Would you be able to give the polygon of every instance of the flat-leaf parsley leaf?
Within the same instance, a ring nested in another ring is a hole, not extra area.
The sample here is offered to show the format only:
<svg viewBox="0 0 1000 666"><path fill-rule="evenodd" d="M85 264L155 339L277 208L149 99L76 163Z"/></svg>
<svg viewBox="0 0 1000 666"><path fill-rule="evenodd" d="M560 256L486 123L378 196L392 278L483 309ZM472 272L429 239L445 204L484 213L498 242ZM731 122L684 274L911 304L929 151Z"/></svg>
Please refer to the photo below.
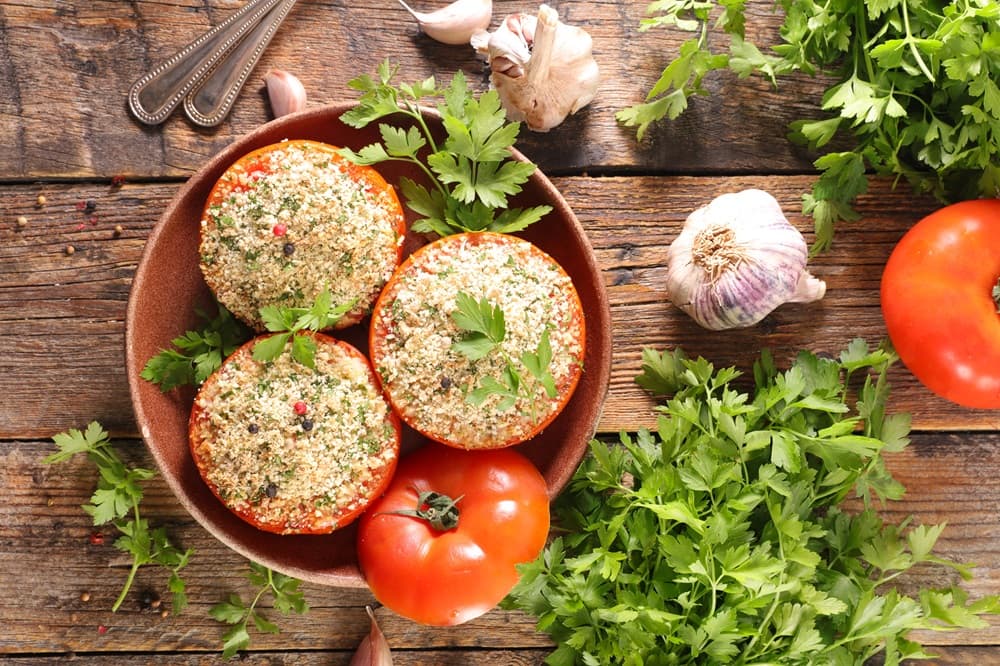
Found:
<svg viewBox="0 0 1000 666"><path fill-rule="evenodd" d="M337 306L332 305L332 295L328 289L324 289L310 307L291 307L275 305L266 306L260 309L260 316L267 330L275 334L254 343L252 355L255 360L263 362L273 361L286 349L288 342L292 342L291 351L292 357L300 363L314 369L317 344L311 336L299 334L303 331L319 331L332 327L347 313L351 311L357 303L357 299Z"/></svg>
<svg viewBox="0 0 1000 666"><path fill-rule="evenodd" d="M491 395L502 397L496 408L502 411L512 408L519 400L526 400L532 409L540 388L548 398L555 398L558 394L554 378L549 369L552 358L552 352L548 327L544 328L534 352L525 352L516 360L508 354L502 345L506 337L506 324L503 309L484 298L477 300L466 292L459 292L456 297L456 309L451 314L451 319L462 333L462 337L452 343L452 350L475 362L493 353L499 355L505 365L499 378L487 376L482 378L479 384L468 393L466 400L469 404L480 405ZM536 383L526 382L521 370L526 370Z"/></svg>
<svg viewBox="0 0 1000 666"><path fill-rule="evenodd" d="M158 385L165 392L182 385L201 385L235 349L250 338L250 330L221 305L217 304L217 314L213 318L200 309L196 312L205 321L204 326L198 330L190 330L172 340L173 349L162 350L150 359L140 373L141 378Z"/></svg>
<svg viewBox="0 0 1000 666"><path fill-rule="evenodd" d="M514 160L511 151L520 129L520 123L508 123L497 92L493 89L477 96L470 91L464 74L458 70L447 87L439 88L433 77L411 84L392 85L398 68L383 60L375 78L366 75L355 78L348 85L362 93L357 106L340 117L345 124L359 128L391 116L406 118L413 124L406 128L383 123L378 124L383 143L368 145L357 152L345 147L340 153L357 164L370 165L392 160L408 162L417 166L428 177L430 188L408 178L401 179L400 188L409 208L423 217L413 223L413 230L422 233L435 233L441 236L470 231L516 232L539 220L553 209L546 205L523 208L508 207L509 197L518 193L536 169L534 164ZM441 98L436 107L446 134L442 142L438 140L427 124L420 107L432 98Z"/></svg>

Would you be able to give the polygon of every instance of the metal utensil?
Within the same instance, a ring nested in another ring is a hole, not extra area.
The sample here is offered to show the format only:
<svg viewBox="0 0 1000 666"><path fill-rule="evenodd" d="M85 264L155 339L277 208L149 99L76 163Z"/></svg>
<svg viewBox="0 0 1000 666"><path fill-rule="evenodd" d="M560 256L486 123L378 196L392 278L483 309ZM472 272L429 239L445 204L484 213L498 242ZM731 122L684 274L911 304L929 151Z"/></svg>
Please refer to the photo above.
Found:
<svg viewBox="0 0 1000 666"><path fill-rule="evenodd" d="M263 52L297 0L283 0L267 14L245 39L236 44L223 60L186 95L184 102L184 110L189 119L196 124L207 127L216 125L222 121L230 110L236 98Z"/></svg>
<svg viewBox="0 0 1000 666"><path fill-rule="evenodd" d="M178 105L184 102L185 111L194 123L204 126L215 126L225 117L267 45L297 0L250 0L246 4L222 22L202 35L135 82L129 92L128 101L131 111L141 122L152 125L162 123Z"/></svg>

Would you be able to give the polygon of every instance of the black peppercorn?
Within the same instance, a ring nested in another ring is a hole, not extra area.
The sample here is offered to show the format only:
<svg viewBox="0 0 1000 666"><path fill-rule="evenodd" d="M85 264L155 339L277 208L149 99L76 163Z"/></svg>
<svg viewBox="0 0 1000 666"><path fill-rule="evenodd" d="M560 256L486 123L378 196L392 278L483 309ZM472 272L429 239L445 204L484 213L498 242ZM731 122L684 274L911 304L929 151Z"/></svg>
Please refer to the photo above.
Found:
<svg viewBox="0 0 1000 666"><path fill-rule="evenodd" d="M295 248L294 244L289 242L283 245L283 251L285 256L290 256L294 254Z"/></svg>
<svg viewBox="0 0 1000 666"><path fill-rule="evenodd" d="M272 498L276 497L278 489L276 485L271 483L266 486L265 493L268 498Z"/></svg>
<svg viewBox="0 0 1000 666"><path fill-rule="evenodd" d="M251 434L255 434L259 432L259 426L255 423L250 423L248 426L248 432Z"/></svg>
<svg viewBox="0 0 1000 666"><path fill-rule="evenodd" d="M442 389L446 390L451 388L453 384L452 380L446 376L441 376L439 384Z"/></svg>
<svg viewBox="0 0 1000 666"><path fill-rule="evenodd" d="M302 430L308 431L312 430L314 424L312 420L308 419L304 419L301 424Z"/></svg>
<svg viewBox="0 0 1000 666"><path fill-rule="evenodd" d="M157 608L162 604L158 594L154 591L150 590L144 590L141 595L140 600L141 608L144 610L148 610Z"/></svg>

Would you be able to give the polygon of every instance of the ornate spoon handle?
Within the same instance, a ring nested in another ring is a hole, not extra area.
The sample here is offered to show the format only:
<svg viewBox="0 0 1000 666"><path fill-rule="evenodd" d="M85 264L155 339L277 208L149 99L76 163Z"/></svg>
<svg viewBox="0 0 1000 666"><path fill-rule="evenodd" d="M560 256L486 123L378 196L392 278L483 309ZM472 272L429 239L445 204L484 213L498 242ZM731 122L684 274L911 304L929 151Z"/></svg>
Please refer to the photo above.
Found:
<svg viewBox="0 0 1000 666"><path fill-rule="evenodd" d="M239 44L248 33L277 5L284 0L251 0L222 22L155 67L133 84L128 97L129 106L133 113L141 122L152 125L162 123L185 97L235 45Z"/></svg>
<svg viewBox="0 0 1000 666"><path fill-rule="evenodd" d="M217 125L224 119L263 52L297 0L283 0L269 12L244 40L238 44L216 65L215 69L200 81L185 97L184 108L186 115L196 124L208 127Z"/></svg>

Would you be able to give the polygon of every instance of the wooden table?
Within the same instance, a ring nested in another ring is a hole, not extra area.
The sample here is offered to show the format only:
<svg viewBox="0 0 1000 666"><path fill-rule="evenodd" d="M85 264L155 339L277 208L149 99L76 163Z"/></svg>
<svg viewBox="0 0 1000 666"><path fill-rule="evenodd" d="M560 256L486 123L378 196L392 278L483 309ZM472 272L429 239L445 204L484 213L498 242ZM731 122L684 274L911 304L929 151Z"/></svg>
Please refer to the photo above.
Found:
<svg viewBox="0 0 1000 666"><path fill-rule="evenodd" d="M215 130L198 129L176 114L160 128L141 127L126 111L125 92L138 76L243 4L235 0L107 1L7 0L0 3L0 486L10 493L0 509L0 658L5 664L48 664L83 656L96 663L217 664L223 628L206 611L232 591L248 593L247 561L220 544L189 517L159 478L148 485L145 512L197 555L185 571L191 602L184 614L167 617L141 606L143 592L162 592L162 572L144 570L119 613L109 612L125 576L127 561L110 544L92 545L90 519L80 509L95 485L94 469L82 459L58 466L41 465L54 433L98 419L134 464L153 464L136 430L125 378L122 338L130 283L147 235L182 182L225 144L271 118L260 78L271 66L289 70L302 78L313 106L356 97L345 84L389 56L409 82L434 74L445 80L460 67L480 90L486 87L483 65L469 48L439 45L420 35L407 14L390 0L301 0L274 40L226 122ZM685 36L665 31L639 33L645 2L561 3L562 18L591 32L604 79L595 103L548 134L523 134L518 147L541 166L565 195L590 236L611 299L614 355L610 391L599 429L606 434L651 424L650 404L633 382L643 348L680 345L719 364L747 366L762 346L785 363L800 349L836 352L857 335L876 343L885 333L877 299L881 267L904 230L937 205L881 179L858 202L860 221L839 226L833 249L812 261L813 272L828 283L828 296L814 305L782 307L753 329L721 333L706 333L666 301L664 253L688 213L722 192L757 186L773 193L811 240L811 221L801 214L800 196L814 180L811 155L781 138L789 120L814 114L822 81L790 78L776 91L765 82L721 76L707 82L714 96L698 100L679 121L659 125L642 144L614 121L614 111L640 101ZM916 432L908 451L889 457L890 468L909 490L905 500L886 508L888 518L949 523L938 548L943 555L975 563L972 596L1000 592L1000 412L961 409L929 394L899 365L892 372L894 410L911 412ZM377 614L399 664L539 664L552 646L527 615L496 610L459 629L427 629L380 608ZM311 610L306 616L279 617L281 635L255 634L248 663L345 664L369 626L363 607L374 602L366 590L329 588L303 585ZM922 636L948 664L997 663L1000 657L1000 621L987 630ZM751 0L751 33L766 41L780 22L767 2ZM505 13L537 7L521 1L497 3L494 23ZM914 577L917 584L945 583L937 571Z"/></svg>

